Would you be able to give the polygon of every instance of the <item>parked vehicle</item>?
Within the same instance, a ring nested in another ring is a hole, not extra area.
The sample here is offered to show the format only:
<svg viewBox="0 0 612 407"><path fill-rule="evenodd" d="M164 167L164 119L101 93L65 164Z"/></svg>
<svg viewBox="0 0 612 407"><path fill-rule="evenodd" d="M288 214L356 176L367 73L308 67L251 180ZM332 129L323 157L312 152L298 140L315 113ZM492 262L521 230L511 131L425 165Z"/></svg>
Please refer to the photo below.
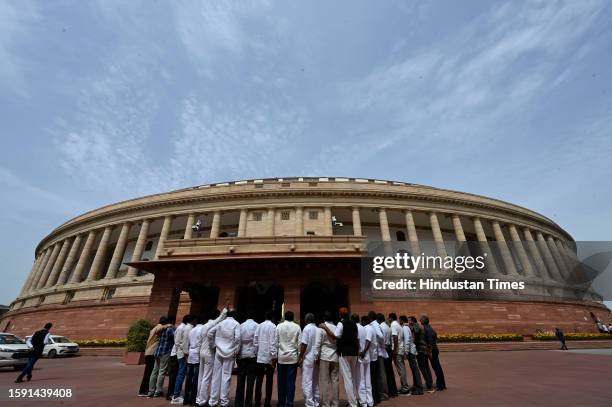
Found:
<svg viewBox="0 0 612 407"><path fill-rule="evenodd" d="M24 340L18 336L8 333L0 333L0 367L13 367L14 370L18 371L24 368L28 361L29 349Z"/></svg>
<svg viewBox="0 0 612 407"><path fill-rule="evenodd" d="M51 343L45 345L43 352L43 357L54 358L58 356L63 356L76 355L79 350L78 344L71 341L67 338L63 336L55 335L50 335L50 339ZM29 335L26 339L27 340L31 339Z"/></svg>

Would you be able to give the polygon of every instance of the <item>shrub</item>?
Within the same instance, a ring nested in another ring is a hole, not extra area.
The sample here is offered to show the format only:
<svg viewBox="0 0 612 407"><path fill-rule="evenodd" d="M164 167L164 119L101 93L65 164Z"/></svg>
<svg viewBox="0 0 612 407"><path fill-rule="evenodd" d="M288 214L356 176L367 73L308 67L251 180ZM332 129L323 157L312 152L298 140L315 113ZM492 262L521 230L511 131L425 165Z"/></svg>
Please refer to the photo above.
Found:
<svg viewBox="0 0 612 407"><path fill-rule="evenodd" d="M612 335L604 333L584 333L577 332L573 333L565 333L564 335L566 340L606 340L604 339L612 340ZM533 339L538 340L542 340L546 341L553 340L557 340L557 338L553 332L540 332L533 335Z"/></svg>
<svg viewBox="0 0 612 407"><path fill-rule="evenodd" d="M480 333L476 333L474 334L442 334L438 336L438 342L489 342L512 341L523 341L523 336L519 334L509 333L488 334Z"/></svg>
<svg viewBox="0 0 612 407"><path fill-rule="evenodd" d="M128 332L127 337L127 352L144 352L146 347L146 343L149 335L150 330L154 327L152 323L146 320L138 320L131 326Z"/></svg>
<svg viewBox="0 0 612 407"><path fill-rule="evenodd" d="M125 339L87 339L83 340L76 340L75 342L81 347L121 347L126 346L127 340Z"/></svg>

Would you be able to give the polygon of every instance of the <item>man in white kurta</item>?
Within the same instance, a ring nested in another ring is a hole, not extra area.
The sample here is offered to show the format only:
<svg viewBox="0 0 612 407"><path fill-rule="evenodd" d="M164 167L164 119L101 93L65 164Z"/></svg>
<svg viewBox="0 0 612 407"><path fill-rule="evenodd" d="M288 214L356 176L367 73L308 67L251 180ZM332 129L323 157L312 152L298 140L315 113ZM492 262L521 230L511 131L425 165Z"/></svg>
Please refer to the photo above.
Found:
<svg viewBox="0 0 612 407"><path fill-rule="evenodd" d="M372 390L370 367L371 357L369 356L373 353L377 353L375 346L372 346L374 336L372 327L368 324L370 323L368 316L363 316L361 319L361 324L358 324L359 348L360 379L359 392L359 399L362 406L372 407L374 404Z"/></svg>
<svg viewBox="0 0 612 407"><path fill-rule="evenodd" d="M270 309L266 314L266 320L258 326L254 336L254 345L257 350L256 360L257 364L257 378L255 388L255 406L260 406L262 395L262 389L264 378L266 382L266 389L263 407L270 407L272 395L274 371L276 366L277 358L277 335L276 326L272 321L274 314Z"/></svg>
<svg viewBox="0 0 612 407"><path fill-rule="evenodd" d="M302 333L300 355L298 364L302 365L302 390L306 407L318 407L320 399L318 381L318 369L315 365L316 360L315 347L317 339L319 335L319 328L314 324L315 318L312 313L308 313L305 317L306 325Z"/></svg>
<svg viewBox="0 0 612 407"><path fill-rule="evenodd" d="M337 407L339 402L339 366L336 342L336 339L328 336L327 332L336 332L336 326L333 322L332 312L326 311L324 325L327 329L318 328L318 335L315 347L315 357L319 362L319 387L321 398L321 407Z"/></svg>
<svg viewBox="0 0 612 407"><path fill-rule="evenodd" d="M201 342L200 351L200 365L198 379L198 391L196 399L196 404L201 405L209 402L211 382L215 356L214 339L212 340L208 338L208 333L212 328L225 319L228 311L226 306L220 314L218 309L211 312L209 321L202 326L200 333Z"/></svg>

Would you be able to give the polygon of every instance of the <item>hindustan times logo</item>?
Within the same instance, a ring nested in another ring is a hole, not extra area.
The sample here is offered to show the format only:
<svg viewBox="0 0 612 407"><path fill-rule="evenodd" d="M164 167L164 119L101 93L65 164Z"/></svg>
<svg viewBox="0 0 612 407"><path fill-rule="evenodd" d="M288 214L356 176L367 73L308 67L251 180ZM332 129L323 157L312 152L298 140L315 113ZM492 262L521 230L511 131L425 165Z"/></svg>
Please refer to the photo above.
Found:
<svg viewBox="0 0 612 407"><path fill-rule="evenodd" d="M454 257L450 256L434 256L422 254L415 256L404 253L398 253L393 256L373 256L372 271L377 274L383 273L386 270L405 270L411 273L415 273L419 269L440 269L453 270L457 273L474 270L480 271L485 268L485 260L486 252L484 256L458 256Z"/></svg>

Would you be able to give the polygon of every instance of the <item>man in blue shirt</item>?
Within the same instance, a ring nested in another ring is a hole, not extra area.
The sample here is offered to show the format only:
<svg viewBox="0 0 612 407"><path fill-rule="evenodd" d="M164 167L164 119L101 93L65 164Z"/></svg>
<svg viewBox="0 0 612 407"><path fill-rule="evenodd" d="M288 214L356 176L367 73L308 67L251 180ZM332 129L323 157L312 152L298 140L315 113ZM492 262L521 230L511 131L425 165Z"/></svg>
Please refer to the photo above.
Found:
<svg viewBox="0 0 612 407"><path fill-rule="evenodd" d="M165 324L169 325L165 329L161 334L157 348L154 354L155 360L153 370L150 377L148 397L159 397L163 396L163 387L164 377L167 370L171 352L174 345L174 330L175 318L174 316L166 317Z"/></svg>

